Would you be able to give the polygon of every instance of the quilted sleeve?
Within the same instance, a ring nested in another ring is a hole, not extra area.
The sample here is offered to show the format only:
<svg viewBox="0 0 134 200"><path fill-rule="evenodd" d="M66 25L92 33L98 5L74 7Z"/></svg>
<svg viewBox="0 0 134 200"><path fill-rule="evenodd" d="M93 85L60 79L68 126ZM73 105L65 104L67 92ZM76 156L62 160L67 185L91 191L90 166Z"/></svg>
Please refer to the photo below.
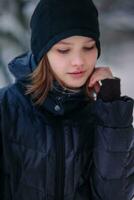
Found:
<svg viewBox="0 0 134 200"><path fill-rule="evenodd" d="M119 99L111 102L105 102L101 99L98 99L95 103L94 112L95 110L96 121L94 142L93 157L93 161L92 170L90 178L90 184L92 188L92 200L132 200L134 197L134 130L132 124L133 118L132 116L134 100L131 97L124 96Z"/></svg>

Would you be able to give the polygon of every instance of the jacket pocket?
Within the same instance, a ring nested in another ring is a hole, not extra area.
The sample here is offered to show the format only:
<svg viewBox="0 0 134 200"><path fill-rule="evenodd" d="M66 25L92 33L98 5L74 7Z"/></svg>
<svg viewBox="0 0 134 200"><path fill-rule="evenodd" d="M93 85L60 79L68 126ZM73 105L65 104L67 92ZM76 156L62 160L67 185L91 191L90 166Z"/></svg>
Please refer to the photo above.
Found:
<svg viewBox="0 0 134 200"><path fill-rule="evenodd" d="M133 131L132 127L124 128L111 128L109 127L97 126L95 134L95 140L93 154L93 159L95 170L96 172L106 179L119 179L125 177L126 173L126 167L128 160L128 156L129 156L133 141L132 139L133 135Z"/></svg>
<svg viewBox="0 0 134 200"><path fill-rule="evenodd" d="M126 154L127 153L114 153L103 151L99 149L98 149L94 151L93 160L94 158L94 167L96 168L96 172L98 172L103 178L108 179L121 179L119 178L123 177L125 168Z"/></svg>
<svg viewBox="0 0 134 200"><path fill-rule="evenodd" d="M31 190L35 188L36 193L37 193L41 192L42 194L45 192L46 188L46 179L47 165L46 161L47 161L48 154L44 153L46 152L42 152L29 148L25 147L24 145L11 142L10 143L10 160L9 160L12 177L13 188L12 186L13 195L15 192L18 196L18 192L20 191L20 188L27 188L23 186L28 186L26 187L31 188Z"/></svg>

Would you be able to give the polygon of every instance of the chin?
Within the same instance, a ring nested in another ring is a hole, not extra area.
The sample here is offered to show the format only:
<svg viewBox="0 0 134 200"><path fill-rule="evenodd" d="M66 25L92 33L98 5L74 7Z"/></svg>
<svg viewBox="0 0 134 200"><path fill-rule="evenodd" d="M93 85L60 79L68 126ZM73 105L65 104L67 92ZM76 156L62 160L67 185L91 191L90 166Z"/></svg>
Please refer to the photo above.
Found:
<svg viewBox="0 0 134 200"><path fill-rule="evenodd" d="M70 84L64 83L65 86L71 89L78 89L85 85L85 81L84 83L74 83Z"/></svg>

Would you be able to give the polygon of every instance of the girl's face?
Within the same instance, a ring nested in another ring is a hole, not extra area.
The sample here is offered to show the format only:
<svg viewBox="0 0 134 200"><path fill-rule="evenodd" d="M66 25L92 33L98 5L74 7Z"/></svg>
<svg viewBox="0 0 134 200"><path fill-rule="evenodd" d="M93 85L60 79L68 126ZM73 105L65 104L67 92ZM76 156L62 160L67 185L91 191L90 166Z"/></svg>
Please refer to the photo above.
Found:
<svg viewBox="0 0 134 200"><path fill-rule="evenodd" d="M81 36L73 36L62 40L54 45L48 52L47 54L50 65L52 70L56 76L64 85L65 86L71 89L76 89L84 85L91 74L92 73L96 63L98 54L95 42L92 38Z"/></svg>

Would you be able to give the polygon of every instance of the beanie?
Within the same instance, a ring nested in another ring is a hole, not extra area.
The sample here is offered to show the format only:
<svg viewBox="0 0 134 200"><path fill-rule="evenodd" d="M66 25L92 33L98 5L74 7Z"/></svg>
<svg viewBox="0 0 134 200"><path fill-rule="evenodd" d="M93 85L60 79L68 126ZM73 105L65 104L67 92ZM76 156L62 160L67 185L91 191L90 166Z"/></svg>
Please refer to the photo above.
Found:
<svg viewBox="0 0 134 200"><path fill-rule="evenodd" d="M84 36L93 38L96 42L96 44L98 51L98 58L100 55L100 43L99 39L100 35L98 17L98 12L92 0L40 0L40 1L36 7L31 18L30 24L31 30L31 50L35 59L36 63L38 63L44 55L44 54L48 52L51 47L56 43L61 40L75 35Z"/></svg>

